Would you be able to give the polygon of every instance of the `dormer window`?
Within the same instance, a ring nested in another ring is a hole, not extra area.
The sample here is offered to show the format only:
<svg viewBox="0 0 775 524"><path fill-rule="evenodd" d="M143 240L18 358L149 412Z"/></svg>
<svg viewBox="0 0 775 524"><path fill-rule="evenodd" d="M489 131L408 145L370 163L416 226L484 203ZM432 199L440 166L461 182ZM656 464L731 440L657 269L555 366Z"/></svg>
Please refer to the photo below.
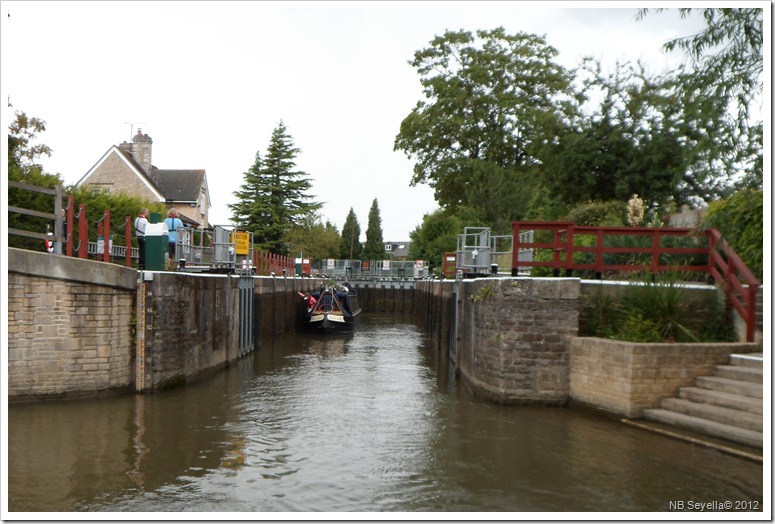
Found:
<svg viewBox="0 0 775 524"><path fill-rule="evenodd" d="M384 251L392 251L392 244L386 244L384 249L386 250Z"/></svg>

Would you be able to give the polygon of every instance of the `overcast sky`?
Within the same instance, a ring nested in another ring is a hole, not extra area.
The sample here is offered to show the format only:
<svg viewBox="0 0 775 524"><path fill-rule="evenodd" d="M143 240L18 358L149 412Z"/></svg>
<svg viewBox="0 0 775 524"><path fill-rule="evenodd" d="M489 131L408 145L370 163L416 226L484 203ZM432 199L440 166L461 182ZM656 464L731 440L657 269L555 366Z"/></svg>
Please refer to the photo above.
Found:
<svg viewBox="0 0 775 524"><path fill-rule="evenodd" d="M297 167L311 175L315 199L325 203L321 214L341 229L350 207L356 212L364 237L372 199L378 198L384 240L409 240L409 234L436 205L428 186L411 187L412 161L392 147L401 122L422 97L418 74L407 62L432 39L448 30L479 30L503 26L510 35L522 31L543 35L560 53L557 62L574 68L586 54L598 58L611 69L616 61L643 60L655 74L683 60L680 54L665 55L660 46L670 38L691 34L703 26L698 16L683 20L674 12L654 13L636 22L637 9L644 2L491 2L339 2L26 2L2 1L2 95L18 110L47 121L41 141L53 149L52 157L41 160L46 171L61 174L66 184L78 181L111 146L129 139L140 128L153 139L153 164L162 169L206 169L212 203L211 223L230 224L229 204L259 150L264 157L272 132L282 119L298 148ZM3 125L6 130L13 116L4 103Z"/></svg>

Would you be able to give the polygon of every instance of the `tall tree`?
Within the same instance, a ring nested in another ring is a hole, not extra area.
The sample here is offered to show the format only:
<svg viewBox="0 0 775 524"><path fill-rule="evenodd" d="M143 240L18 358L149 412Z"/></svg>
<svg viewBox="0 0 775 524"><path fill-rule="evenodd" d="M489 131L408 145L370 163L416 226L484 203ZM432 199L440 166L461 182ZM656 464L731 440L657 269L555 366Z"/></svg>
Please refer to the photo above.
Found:
<svg viewBox="0 0 775 524"><path fill-rule="evenodd" d="M238 200L236 204L228 204L233 214L232 219L238 227L254 232L254 243L265 249L282 254L290 254L283 237L294 227L302 225L309 216L320 208L321 204L313 201L308 192L311 188L311 182L306 172L296 170L295 158L301 150L293 146L293 141L282 120L272 133L266 156L262 159L257 151L254 163L244 175L245 181L234 194Z"/></svg>
<svg viewBox="0 0 775 524"><path fill-rule="evenodd" d="M522 216L528 205L534 171L540 166L543 143L551 140L566 123L568 113L574 110L574 93L571 87L572 74L553 61L558 52L541 37L527 33L507 34L502 27L488 31L449 31L433 39L428 48L417 51L411 64L419 73L426 101L420 101L402 122L393 147L416 161L411 184L426 183L434 188L437 202L454 213L461 205L477 209L490 225L500 218L506 222Z"/></svg>
<svg viewBox="0 0 775 524"><path fill-rule="evenodd" d="M726 108L722 115L710 118L722 118L724 127L734 130L725 137L726 145L725 166L732 176L745 172L737 187L761 188L763 183L763 166L761 160L763 148L763 125L760 115L751 110L761 108L763 88L763 24L765 9L760 7L747 8L679 8L678 12L683 19L699 12L706 24L705 29L689 36L681 36L670 40L662 46L666 51L681 50L692 59L693 71L681 77L681 87L685 93L683 97L705 103L706 99ZM649 9L640 9L638 16L643 19L648 13ZM657 12L666 10L660 7Z"/></svg>
<svg viewBox="0 0 775 524"><path fill-rule="evenodd" d="M324 225L318 214L311 214L303 224L294 227L285 235L285 241L292 255L317 260L339 257L340 237L335 225L327 221Z"/></svg>
<svg viewBox="0 0 775 524"><path fill-rule="evenodd" d="M62 183L60 176L46 173L38 162L41 157L50 156L51 151L48 146L38 143L39 134L45 131L45 121L35 117L30 117L23 112L16 110L14 120L10 123L7 138L8 142L8 180L30 184L51 189ZM13 206L41 212L56 213L53 196L16 188L8 188L8 203ZM53 227L53 221L43 218L34 217L8 212L8 227L39 233L45 233ZM40 240L9 234L9 246L34 250L45 250L45 243Z"/></svg>
<svg viewBox="0 0 775 524"><path fill-rule="evenodd" d="M763 22L765 10L761 7L747 8L678 8L681 18L686 18L699 11L706 24L706 29L692 35L674 38L665 43L663 47L667 51L678 49L683 50L693 61L695 69L694 76L685 80L692 83L695 88L722 99L727 103L736 102L739 110L738 119L743 125L749 119L751 106L759 97L763 90L762 74L763 70ZM649 9L645 8L639 11L638 16L640 20L647 15ZM657 12L665 11L665 8L657 8Z"/></svg>
<svg viewBox="0 0 775 524"><path fill-rule="evenodd" d="M339 258L344 259L355 260L360 259L362 251L362 246L359 239L361 231L357 217L351 207L344 224L342 230L339 253Z"/></svg>
<svg viewBox="0 0 775 524"><path fill-rule="evenodd" d="M458 236L463 233L465 225L459 217L441 209L439 209L431 213L424 215L422 224L410 233L411 243L409 250L409 258L416 260L427 260L432 268L437 268L437 274L442 266L442 257L444 252L455 252L457 248Z"/></svg>
<svg viewBox="0 0 775 524"><path fill-rule="evenodd" d="M375 198L369 211L367 228L366 233L366 241L364 245L362 256L365 260L381 260L385 258L385 251L378 200Z"/></svg>

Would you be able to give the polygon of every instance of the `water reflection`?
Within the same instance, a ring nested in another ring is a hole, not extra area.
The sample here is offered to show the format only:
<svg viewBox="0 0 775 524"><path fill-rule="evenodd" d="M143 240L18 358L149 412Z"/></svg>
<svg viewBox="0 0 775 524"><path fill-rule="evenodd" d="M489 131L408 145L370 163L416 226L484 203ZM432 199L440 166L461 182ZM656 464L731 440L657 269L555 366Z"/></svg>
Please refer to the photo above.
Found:
<svg viewBox="0 0 775 524"><path fill-rule="evenodd" d="M412 323L400 323L391 317L365 317L354 334L329 336L299 335L264 341L256 354L201 382L158 394L9 406L9 510L14 511L298 511L330 512L353 511L665 511L670 500L762 499L762 465L639 430L610 419L572 409L498 406L472 398L451 375L444 359L425 349L425 336Z"/></svg>

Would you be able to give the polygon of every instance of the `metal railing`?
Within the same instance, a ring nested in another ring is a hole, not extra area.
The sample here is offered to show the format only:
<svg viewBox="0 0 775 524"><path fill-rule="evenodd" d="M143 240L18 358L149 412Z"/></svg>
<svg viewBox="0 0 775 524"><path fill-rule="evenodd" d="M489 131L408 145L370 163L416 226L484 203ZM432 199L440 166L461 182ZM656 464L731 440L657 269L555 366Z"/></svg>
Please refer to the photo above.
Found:
<svg viewBox="0 0 775 524"><path fill-rule="evenodd" d="M425 261L373 260L323 259L312 261L311 266L313 275L319 275L323 277L342 280L345 276L352 280L413 280L429 277L429 264Z"/></svg>

